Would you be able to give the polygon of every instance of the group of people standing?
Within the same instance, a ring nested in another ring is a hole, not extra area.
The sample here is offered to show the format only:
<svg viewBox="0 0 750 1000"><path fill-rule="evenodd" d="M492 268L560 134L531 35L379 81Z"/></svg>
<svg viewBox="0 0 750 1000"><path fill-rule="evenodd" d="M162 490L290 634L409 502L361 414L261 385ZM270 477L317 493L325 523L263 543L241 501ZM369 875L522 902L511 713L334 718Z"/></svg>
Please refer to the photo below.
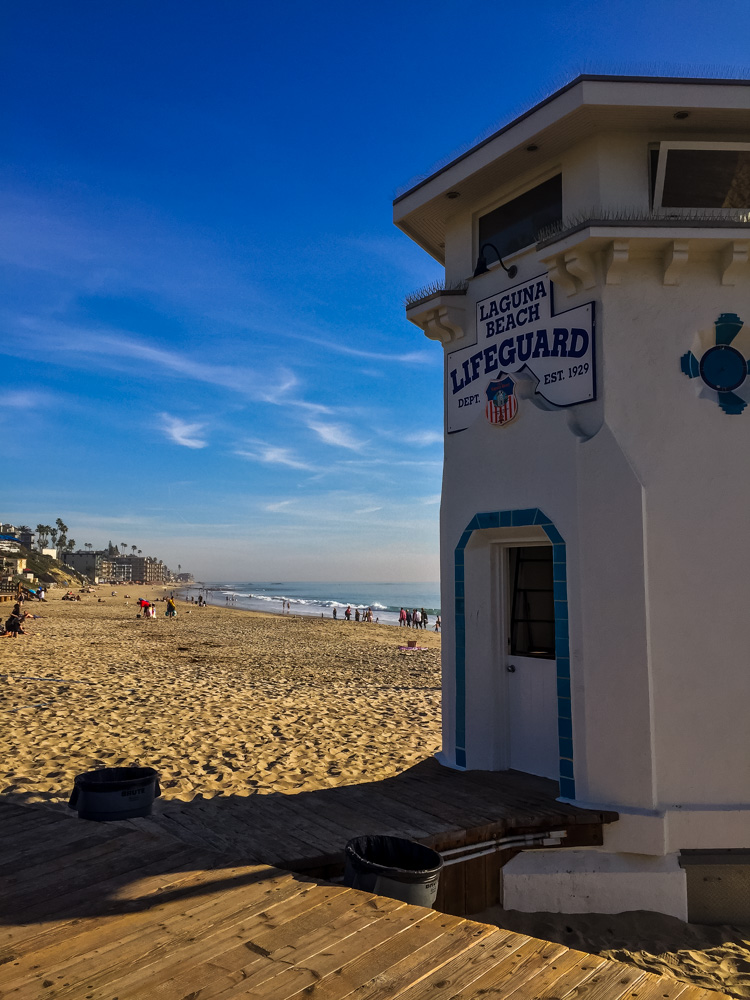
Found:
<svg viewBox="0 0 750 1000"><path fill-rule="evenodd" d="M429 622L428 615L424 608L408 610L402 607L399 613L399 626L421 629L427 629ZM435 631L439 631L440 623L440 616L438 615L434 626Z"/></svg>
<svg viewBox="0 0 750 1000"><path fill-rule="evenodd" d="M380 621L377 618L373 619L372 607L360 610L358 606L354 610L353 617L356 622L378 623ZM344 618L349 622L352 618L352 610L351 605L347 605L346 609L344 612ZM337 620L337 609L335 605L332 610L332 617Z"/></svg>

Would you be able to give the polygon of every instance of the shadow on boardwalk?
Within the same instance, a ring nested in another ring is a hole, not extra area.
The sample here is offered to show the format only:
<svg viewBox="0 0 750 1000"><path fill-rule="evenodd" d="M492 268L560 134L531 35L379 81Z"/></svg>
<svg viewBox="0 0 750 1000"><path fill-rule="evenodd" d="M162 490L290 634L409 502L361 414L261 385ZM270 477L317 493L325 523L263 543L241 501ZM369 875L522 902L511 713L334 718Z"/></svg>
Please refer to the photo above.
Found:
<svg viewBox="0 0 750 1000"><path fill-rule="evenodd" d="M500 836L512 831L566 829L574 842L597 842L603 824L616 816L589 812L556 801L557 783L517 772L455 772L429 758L398 775L375 782L286 795L281 793L200 797L188 803L160 798L150 818L101 823L80 820L64 803L26 804L21 794L0 796L0 922L13 923L129 912L150 907L158 894L159 903L170 897L159 890L159 878L168 874L204 872L199 884L187 877L166 891L174 897L216 893L274 877L278 868L325 878L340 870L346 840L369 832L394 835L427 842L439 850Z"/></svg>

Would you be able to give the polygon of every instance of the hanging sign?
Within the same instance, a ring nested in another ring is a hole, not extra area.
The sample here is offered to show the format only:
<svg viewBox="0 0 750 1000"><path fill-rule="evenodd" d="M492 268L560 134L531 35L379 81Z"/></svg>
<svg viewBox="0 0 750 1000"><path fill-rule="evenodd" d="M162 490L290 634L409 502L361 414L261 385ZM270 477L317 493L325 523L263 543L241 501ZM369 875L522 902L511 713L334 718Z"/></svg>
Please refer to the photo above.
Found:
<svg viewBox="0 0 750 1000"><path fill-rule="evenodd" d="M594 336L594 303L588 303L559 314L553 314L549 275L543 275L477 302L476 309L477 344L447 354L447 429L449 433L467 428L480 415L506 396L513 401L512 416L516 415L518 403L514 392L500 391L500 398L494 389L511 373L522 373L536 380L535 393L552 406L567 407L595 399ZM503 419L493 409L489 421L501 425L509 422L509 418ZM508 379L512 386L518 380Z"/></svg>

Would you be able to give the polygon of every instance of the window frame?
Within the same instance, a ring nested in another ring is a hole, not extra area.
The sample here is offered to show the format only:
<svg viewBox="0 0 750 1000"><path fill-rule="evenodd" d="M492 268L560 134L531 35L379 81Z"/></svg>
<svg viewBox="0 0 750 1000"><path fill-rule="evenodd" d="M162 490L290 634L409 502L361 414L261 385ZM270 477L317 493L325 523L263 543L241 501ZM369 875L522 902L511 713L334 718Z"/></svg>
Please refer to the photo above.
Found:
<svg viewBox="0 0 750 1000"><path fill-rule="evenodd" d="M654 211L672 214L688 211L697 211L708 214L715 214L717 218L725 217L733 218L736 213L746 211L746 209L723 208L706 208L700 209L694 206L677 206L662 207L662 201L668 155L670 150L697 150L750 152L750 142L746 143L737 141L728 142L677 140L665 140L657 144L658 153L656 175L654 181L653 198L652 207Z"/></svg>
<svg viewBox="0 0 750 1000"><path fill-rule="evenodd" d="M561 163L557 163L553 166L546 167L531 180L518 184L501 196L495 198L473 213L472 235L475 252L473 260L476 260L482 245L479 238L480 221L486 216L510 203L551 180L558 175L561 177L562 194L561 203L561 218L564 218L564 203L565 199L564 178L564 171ZM536 242L532 242L501 257L503 262L530 251L536 246ZM499 260L488 261L488 271L500 265Z"/></svg>

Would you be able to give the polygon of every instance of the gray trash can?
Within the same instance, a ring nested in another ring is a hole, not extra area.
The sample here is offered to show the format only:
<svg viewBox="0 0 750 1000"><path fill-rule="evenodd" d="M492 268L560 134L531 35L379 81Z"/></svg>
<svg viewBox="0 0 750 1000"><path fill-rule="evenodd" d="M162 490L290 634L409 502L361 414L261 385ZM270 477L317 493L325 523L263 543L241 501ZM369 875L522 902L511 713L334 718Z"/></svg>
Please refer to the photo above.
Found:
<svg viewBox="0 0 750 1000"><path fill-rule="evenodd" d="M344 884L349 887L400 900L404 902L431 908L435 902L443 860L437 852L415 842L395 837L379 835L354 838L347 843L345 851L346 861L344 876Z"/></svg>
<svg viewBox="0 0 750 1000"><path fill-rule="evenodd" d="M116 767L100 769L78 775L74 778L74 787L68 804L70 808L76 809L80 818L98 821L107 821L149 816L154 799L161 794L156 770L150 767Z"/></svg>

